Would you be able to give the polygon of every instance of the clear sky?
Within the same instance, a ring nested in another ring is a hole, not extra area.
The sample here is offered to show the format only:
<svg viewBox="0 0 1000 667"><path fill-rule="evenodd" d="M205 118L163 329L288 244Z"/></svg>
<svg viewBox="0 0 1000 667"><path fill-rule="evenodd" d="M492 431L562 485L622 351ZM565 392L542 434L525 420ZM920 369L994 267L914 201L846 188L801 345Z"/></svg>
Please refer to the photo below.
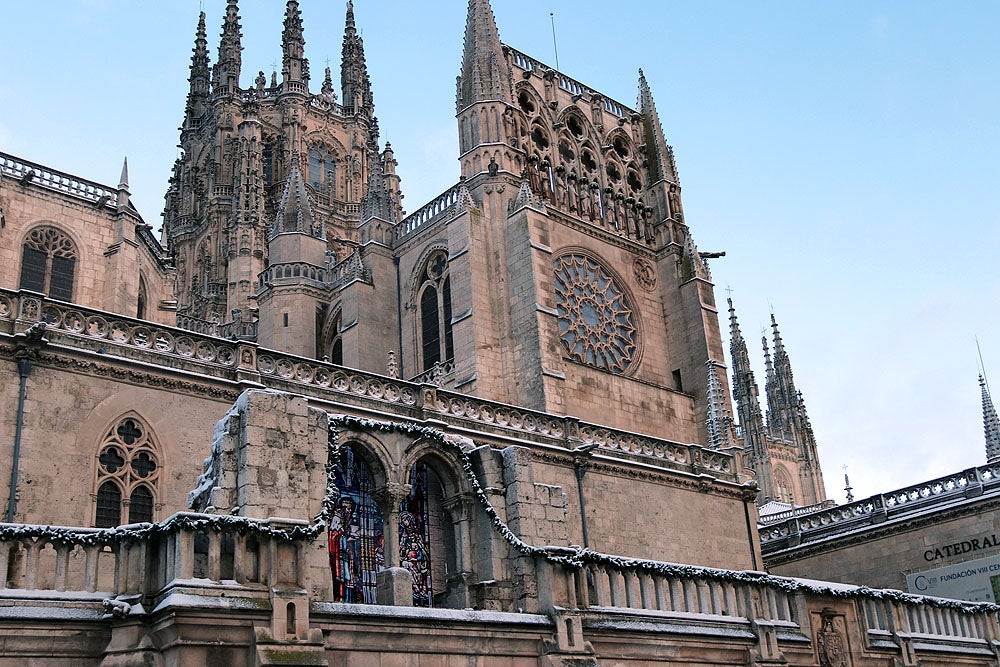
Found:
<svg viewBox="0 0 1000 667"><path fill-rule="evenodd" d="M1000 315L998 311L1000 140L1000 0L841 0L834 2L715 0L493 0L502 40L544 62L555 64L550 13L554 11L560 70L612 97L634 106L639 66L645 71L680 169L687 221L701 250L728 252L712 266L721 307L730 288L763 392L762 357L756 335L774 309L816 432L829 495L842 501L844 464L859 497L982 464L985 459L975 336L1000 397ZM0 150L99 182L117 184L122 158L128 156L134 201L148 222L158 226L166 185L176 148L199 4L196 0L43 0L7 2L0 37ZM454 81L460 65L466 1L356 0L356 18L364 36L382 136L393 143L409 211L452 185L458 174ZM283 1L242 0L244 86L279 62ZM316 89L327 59L338 76L345 4L334 0L300 0ZM214 63L225 1L206 0L211 54Z"/></svg>

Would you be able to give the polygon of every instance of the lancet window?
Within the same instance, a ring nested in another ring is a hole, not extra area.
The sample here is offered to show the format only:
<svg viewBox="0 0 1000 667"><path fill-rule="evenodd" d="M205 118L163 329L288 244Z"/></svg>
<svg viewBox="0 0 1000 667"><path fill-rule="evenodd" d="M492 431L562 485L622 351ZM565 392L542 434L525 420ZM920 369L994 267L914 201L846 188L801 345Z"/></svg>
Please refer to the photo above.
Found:
<svg viewBox="0 0 1000 667"><path fill-rule="evenodd" d="M20 279L20 288L48 294L52 298L67 301L72 301L76 262L78 257L74 243L64 232L52 226L41 226L32 230L23 243Z"/></svg>
<svg viewBox="0 0 1000 667"><path fill-rule="evenodd" d="M422 371L429 371L436 363L452 361L454 357L454 347L452 329L452 308L447 253L441 249L432 253L425 264L423 272L423 280L418 291L418 300L420 311L420 343Z"/></svg>
<svg viewBox="0 0 1000 667"><path fill-rule="evenodd" d="M309 151L308 174L308 183L315 192L333 196L336 192L336 164L332 151L324 147L312 147Z"/></svg>
<svg viewBox="0 0 1000 667"><path fill-rule="evenodd" d="M158 448L151 431L146 423L136 415L132 414L119 419L107 432L98 451L95 502L94 525L98 527L112 527L126 523L149 522L155 520L156 494L160 471Z"/></svg>
<svg viewBox="0 0 1000 667"><path fill-rule="evenodd" d="M424 461L417 461L411 468L409 479L410 492L400 505L399 526L399 547L400 565L409 571L413 579L413 606L434 607L434 595L441 590L445 577L445 563L441 558L445 551L444 544L442 497L442 488L438 477Z"/></svg>
<svg viewBox="0 0 1000 667"><path fill-rule="evenodd" d="M333 600L339 602L375 604L376 600L376 575L385 565L383 525L383 515L374 499L375 483L370 467L351 445L341 447L340 459L334 482L340 494L331 518L329 528L329 556L333 582Z"/></svg>

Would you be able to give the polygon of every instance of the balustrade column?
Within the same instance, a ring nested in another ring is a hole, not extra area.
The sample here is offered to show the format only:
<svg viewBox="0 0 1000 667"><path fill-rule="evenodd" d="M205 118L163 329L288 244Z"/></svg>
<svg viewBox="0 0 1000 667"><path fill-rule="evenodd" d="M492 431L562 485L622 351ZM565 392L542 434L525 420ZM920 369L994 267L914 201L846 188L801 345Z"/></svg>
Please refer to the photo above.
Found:
<svg viewBox="0 0 1000 667"><path fill-rule="evenodd" d="M36 589L40 553L43 543L30 540L24 545L26 549L24 589L31 590Z"/></svg>
<svg viewBox="0 0 1000 667"><path fill-rule="evenodd" d="M85 558L84 575L84 590L88 592L96 592L98 583L98 563L100 553L103 547L98 545L84 547Z"/></svg>
<svg viewBox="0 0 1000 667"><path fill-rule="evenodd" d="M589 565L590 570L593 574L594 587L596 595L597 605L605 607L611 606L612 602L610 584L609 573L606 567L599 565Z"/></svg>
<svg viewBox="0 0 1000 667"><path fill-rule="evenodd" d="M72 545L62 544L60 545L55 545L56 557L56 568L54 582L54 589L57 591L65 591L67 586L69 563L69 554L73 547Z"/></svg>

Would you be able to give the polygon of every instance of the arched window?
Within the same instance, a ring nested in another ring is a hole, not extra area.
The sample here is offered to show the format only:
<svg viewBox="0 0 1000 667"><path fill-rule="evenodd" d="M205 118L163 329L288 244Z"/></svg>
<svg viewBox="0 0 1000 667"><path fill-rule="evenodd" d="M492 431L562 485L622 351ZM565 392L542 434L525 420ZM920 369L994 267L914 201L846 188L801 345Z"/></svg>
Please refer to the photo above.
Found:
<svg viewBox="0 0 1000 667"><path fill-rule="evenodd" d="M99 449L97 470L94 523L98 527L113 527L124 523L152 522L155 517L155 494L160 472L158 449L149 428L138 416L128 415L118 420L108 431Z"/></svg>
<svg viewBox="0 0 1000 667"><path fill-rule="evenodd" d="M452 361L454 357L454 347L452 331L452 310L447 255L445 251L439 250L432 253L428 259L423 272L423 281L419 290L420 318L420 342L422 371L429 371L436 363Z"/></svg>
<svg viewBox="0 0 1000 667"><path fill-rule="evenodd" d="M43 226L32 230L25 239L22 249L22 260L20 278L20 288L48 294L52 298L67 301L72 301L77 252L72 240L64 233L55 227Z"/></svg>
<svg viewBox="0 0 1000 667"><path fill-rule="evenodd" d="M342 314L338 310L322 331L322 338L320 338L319 358L324 358L333 364L343 365L343 346L341 330L342 322Z"/></svg>
<svg viewBox="0 0 1000 667"><path fill-rule="evenodd" d="M332 152L324 147L313 147L309 149L308 183L317 193L336 195L336 165Z"/></svg>
<svg viewBox="0 0 1000 667"><path fill-rule="evenodd" d="M410 492L400 505L399 526L399 549L400 565L409 571L413 579L413 606L434 607L434 594L443 592L447 574L443 556L446 552L443 525L442 483L432 469L424 461L417 461L411 468L409 479Z"/></svg>
<svg viewBox="0 0 1000 667"><path fill-rule="evenodd" d="M775 499L782 502L794 504L794 493L789 476L783 467L775 467L773 470L773 479Z"/></svg>
<svg viewBox="0 0 1000 667"><path fill-rule="evenodd" d="M140 275L137 302L136 317L139 319L145 319L146 314L147 292L145 282Z"/></svg>
<svg viewBox="0 0 1000 667"><path fill-rule="evenodd" d="M383 516L373 498L375 484L370 468L360 455L349 445L341 447L339 464L333 481L340 493L331 516L329 527L329 555L333 584L333 601L340 602L374 604L376 600L376 573L384 567L383 532Z"/></svg>

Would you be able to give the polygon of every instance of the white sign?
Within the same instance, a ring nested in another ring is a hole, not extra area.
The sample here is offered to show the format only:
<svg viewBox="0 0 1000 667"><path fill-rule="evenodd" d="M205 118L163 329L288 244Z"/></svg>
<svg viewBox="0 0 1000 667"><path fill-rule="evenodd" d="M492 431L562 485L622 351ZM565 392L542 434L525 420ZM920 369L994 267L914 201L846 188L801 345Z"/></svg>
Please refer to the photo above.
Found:
<svg viewBox="0 0 1000 667"><path fill-rule="evenodd" d="M1000 600L1000 554L950 566L937 568L907 575L908 591L916 594L978 602L982 601L996 603Z"/></svg>

